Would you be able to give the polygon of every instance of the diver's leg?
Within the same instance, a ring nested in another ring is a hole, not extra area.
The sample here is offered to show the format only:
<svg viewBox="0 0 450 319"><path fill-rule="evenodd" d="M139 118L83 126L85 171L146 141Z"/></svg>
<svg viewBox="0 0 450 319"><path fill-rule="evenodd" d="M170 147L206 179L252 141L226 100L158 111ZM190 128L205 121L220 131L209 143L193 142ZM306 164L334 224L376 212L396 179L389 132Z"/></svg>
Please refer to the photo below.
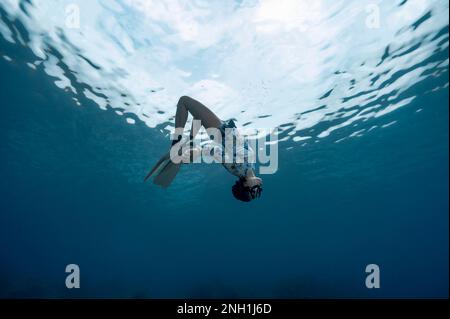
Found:
<svg viewBox="0 0 450 319"><path fill-rule="evenodd" d="M192 114L193 118L190 135L190 147L193 148L193 141L199 130L203 125L206 129L213 128L218 128L222 125L222 121L217 117L215 113L210 110L210 109L200 102L190 97L186 96L182 96L180 99L178 104L185 108ZM193 162L193 154L190 155L191 162Z"/></svg>
<svg viewBox="0 0 450 319"><path fill-rule="evenodd" d="M217 127L221 126L221 122L216 115L205 106L199 102L186 96L182 96L178 101L175 119L175 127L179 129L183 130L187 121L189 112L193 115L194 119L200 120L201 124L208 128L212 126ZM167 161L170 157L170 150L160 159L144 179L145 182L149 178L159 169L161 170L156 175L156 183L162 185L168 186L177 174L180 164L171 163L170 166ZM194 121L191 130L191 140L195 137L201 127L201 125L194 125ZM181 139L181 135L178 138L172 141L172 146L179 142Z"/></svg>
<svg viewBox="0 0 450 319"><path fill-rule="evenodd" d="M177 109L175 117L175 128L183 130L187 121L188 115L190 112L194 119L200 121L201 125L196 125L193 123L190 136L191 140L195 137L202 125L207 129L210 128L219 128L222 124L221 120L210 110L208 108L198 101L186 96L182 96L179 100L177 105ZM154 183L163 187L168 187L176 176L179 170L181 163L176 164L170 161L169 161L156 176L154 180ZM181 140L181 135L175 140L171 142L173 146ZM154 170L148 175L151 176Z"/></svg>
<svg viewBox="0 0 450 319"><path fill-rule="evenodd" d="M206 129L211 128L219 128L222 123L220 119L208 108L204 105L198 101L192 98L186 96L182 96L179 100L177 106L177 111L175 117L175 127L184 129L184 127L187 121L188 113L191 113L194 119L200 121L202 126L204 126ZM191 129L191 138L195 137L200 127L197 127L195 130Z"/></svg>

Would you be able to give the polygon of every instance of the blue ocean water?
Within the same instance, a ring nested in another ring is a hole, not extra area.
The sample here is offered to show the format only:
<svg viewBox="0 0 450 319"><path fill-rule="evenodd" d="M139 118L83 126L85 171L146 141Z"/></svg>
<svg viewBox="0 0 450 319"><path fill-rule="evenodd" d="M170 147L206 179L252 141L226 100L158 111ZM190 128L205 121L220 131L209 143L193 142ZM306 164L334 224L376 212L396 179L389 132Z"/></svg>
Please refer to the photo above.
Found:
<svg viewBox="0 0 450 319"><path fill-rule="evenodd" d="M0 5L1 162L0 171L0 298L103 298L107 297L140 298L389 298L448 297L448 207L448 154L448 1L322 1L316 11L300 18L290 5L304 1L274 1L202 2L168 1L163 9L156 2L134 1L33 1L4 0ZM165 190L141 181L169 143L168 137L177 99L185 93L201 99L224 118L236 118L239 125L280 128L279 168L276 174L264 175L264 191L261 199L245 204L232 199L230 188L235 179L219 166L199 165L184 167L172 186ZM65 288L65 265L75 263L81 267L81 289ZM374 263L380 266L381 289L366 289L365 266ZM66 9L71 2L80 6L80 28L69 28L64 17L78 7ZM380 10L379 23L366 19Z"/></svg>

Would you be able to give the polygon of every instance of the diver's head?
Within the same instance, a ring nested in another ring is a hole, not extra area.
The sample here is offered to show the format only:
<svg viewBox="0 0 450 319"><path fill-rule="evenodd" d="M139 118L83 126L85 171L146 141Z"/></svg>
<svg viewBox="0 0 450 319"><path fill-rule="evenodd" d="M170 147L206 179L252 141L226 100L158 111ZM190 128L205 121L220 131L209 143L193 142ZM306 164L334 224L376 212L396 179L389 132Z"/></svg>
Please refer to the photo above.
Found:
<svg viewBox="0 0 450 319"><path fill-rule="evenodd" d="M239 200L246 202L248 202L261 196L262 188L262 179L258 177L254 176L247 176L245 177L240 177L232 187L232 192L234 197Z"/></svg>

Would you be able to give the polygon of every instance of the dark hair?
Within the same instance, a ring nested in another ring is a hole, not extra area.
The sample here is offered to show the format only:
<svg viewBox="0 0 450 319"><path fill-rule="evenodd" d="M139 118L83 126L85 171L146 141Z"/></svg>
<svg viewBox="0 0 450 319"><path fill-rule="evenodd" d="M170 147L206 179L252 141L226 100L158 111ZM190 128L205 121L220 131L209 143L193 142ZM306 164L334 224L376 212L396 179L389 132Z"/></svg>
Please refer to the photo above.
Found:
<svg viewBox="0 0 450 319"><path fill-rule="evenodd" d="M232 187L232 192L234 197L240 201L249 202L257 197L259 197L262 191L262 190L261 186L256 186L252 188L248 188L250 187L244 185L245 179L246 178L240 177Z"/></svg>

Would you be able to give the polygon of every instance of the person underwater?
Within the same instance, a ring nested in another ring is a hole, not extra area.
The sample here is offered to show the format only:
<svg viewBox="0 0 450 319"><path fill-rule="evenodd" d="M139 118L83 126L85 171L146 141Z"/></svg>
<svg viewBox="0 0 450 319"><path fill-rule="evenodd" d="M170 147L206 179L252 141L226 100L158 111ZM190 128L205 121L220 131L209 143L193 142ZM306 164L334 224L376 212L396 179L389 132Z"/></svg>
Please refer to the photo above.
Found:
<svg viewBox="0 0 450 319"><path fill-rule="evenodd" d="M230 173L238 178L232 188L232 193L235 198L241 201L248 202L260 197L262 192L262 178L255 176L255 166L251 159L252 150L247 141L240 143L233 143L231 147L225 142L226 138L225 134L231 132L233 140L242 139L233 120L223 121L207 107L198 101L188 96L182 96L177 103L177 108L175 118L175 129L182 132L187 122L189 113L194 117L192 118L202 125L197 126L192 124L189 141L184 143L180 133L177 139L173 140L168 152L164 154L143 180L146 181L153 176L153 183L165 188L170 185L178 173L182 163L187 161L178 161L176 162L171 159L171 149L176 146L180 147L189 143L191 145L201 126L207 129L216 129L220 132L222 144L223 156L230 160L222 160L221 162L224 168ZM200 154L199 148L190 148L188 152L180 155L185 159L187 155L192 159Z"/></svg>

